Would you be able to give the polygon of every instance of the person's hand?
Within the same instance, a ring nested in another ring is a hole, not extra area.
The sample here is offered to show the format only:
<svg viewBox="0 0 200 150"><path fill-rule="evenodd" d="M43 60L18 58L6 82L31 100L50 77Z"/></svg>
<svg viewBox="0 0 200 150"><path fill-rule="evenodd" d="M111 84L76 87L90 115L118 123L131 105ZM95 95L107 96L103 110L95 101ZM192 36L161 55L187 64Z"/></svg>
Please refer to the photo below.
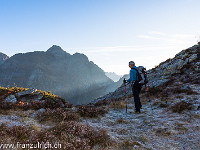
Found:
<svg viewBox="0 0 200 150"><path fill-rule="evenodd" d="M123 83L126 84L127 82L124 77Z"/></svg>

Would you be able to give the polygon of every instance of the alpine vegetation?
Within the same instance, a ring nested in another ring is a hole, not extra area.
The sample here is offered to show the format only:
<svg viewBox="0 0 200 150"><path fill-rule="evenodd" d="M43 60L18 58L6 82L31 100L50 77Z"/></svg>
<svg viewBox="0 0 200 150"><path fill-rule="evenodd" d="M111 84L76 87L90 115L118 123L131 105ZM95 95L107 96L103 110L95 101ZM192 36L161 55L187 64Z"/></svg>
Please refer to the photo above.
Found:
<svg viewBox="0 0 200 150"><path fill-rule="evenodd" d="M12 87L0 87L0 143L12 143L14 146L22 144L20 148L26 144L32 144L37 146L38 141L42 146L49 143L55 146L57 144L63 149L71 150L80 149L80 150L105 149L123 150L136 149L199 149L200 133L200 70L199 66L200 62L200 45L194 45L194 46L180 52L176 56L161 63L156 67L146 71L144 67L138 67L136 62L129 62L130 74L126 75L117 82L112 85L115 86L120 83L122 85L114 91L95 99L90 103L82 105L75 105L69 102L68 99L58 96L49 91L36 90L36 88L27 88L14 86ZM7 59L3 64L9 65L12 59ZM35 53L41 53L45 55L46 52L36 52L29 55L38 55ZM2 144L1 149L8 145ZM57 56L60 52L56 53L52 50ZM40 59L38 56L33 59ZM50 64L47 60L44 63ZM50 58L56 58L49 55Z"/></svg>

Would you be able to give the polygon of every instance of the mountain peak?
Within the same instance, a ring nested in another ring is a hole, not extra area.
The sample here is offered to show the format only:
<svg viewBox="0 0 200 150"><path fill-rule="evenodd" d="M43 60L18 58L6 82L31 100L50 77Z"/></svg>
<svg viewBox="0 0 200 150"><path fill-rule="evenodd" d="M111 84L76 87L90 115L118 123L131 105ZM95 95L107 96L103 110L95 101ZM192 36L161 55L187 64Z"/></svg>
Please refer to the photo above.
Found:
<svg viewBox="0 0 200 150"><path fill-rule="evenodd" d="M5 54L1 52L0 53L0 64L1 64L6 60L10 57Z"/></svg>
<svg viewBox="0 0 200 150"><path fill-rule="evenodd" d="M63 50L60 46L54 45L48 49L47 52L57 55L60 55L67 54L67 52Z"/></svg>

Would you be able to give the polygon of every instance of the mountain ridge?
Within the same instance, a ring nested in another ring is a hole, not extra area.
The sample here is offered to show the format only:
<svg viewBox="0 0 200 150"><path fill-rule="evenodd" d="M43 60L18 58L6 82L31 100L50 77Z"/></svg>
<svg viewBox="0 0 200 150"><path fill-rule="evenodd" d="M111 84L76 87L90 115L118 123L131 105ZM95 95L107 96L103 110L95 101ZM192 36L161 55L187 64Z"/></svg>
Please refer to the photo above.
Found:
<svg viewBox="0 0 200 150"><path fill-rule="evenodd" d="M114 82L105 75L104 71L91 61L90 62L86 55L80 53L76 53L72 55L66 52L59 46L54 45L46 51L37 51L33 52L23 53L16 54L9 58L4 64L0 66L0 85L4 87L16 85L28 88L36 88L42 90L47 90L51 91L57 95L61 96L74 103L86 103L94 98L104 94L108 91L105 91L106 87L109 92L108 86ZM91 97L90 92L91 90L95 91L96 88L96 91ZM81 95L78 98L77 95Z"/></svg>

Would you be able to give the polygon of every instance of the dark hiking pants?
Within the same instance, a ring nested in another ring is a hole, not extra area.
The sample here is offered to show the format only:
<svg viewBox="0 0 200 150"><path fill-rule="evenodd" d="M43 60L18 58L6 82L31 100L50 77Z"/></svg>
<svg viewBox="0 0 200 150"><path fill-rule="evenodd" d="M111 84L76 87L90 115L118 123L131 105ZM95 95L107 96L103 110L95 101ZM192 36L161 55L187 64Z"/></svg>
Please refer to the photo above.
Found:
<svg viewBox="0 0 200 150"><path fill-rule="evenodd" d="M140 109L142 105L141 104L139 95L142 87L141 88L141 84L140 86L136 81L132 87L132 90L134 98L135 108L136 111L140 111Z"/></svg>

